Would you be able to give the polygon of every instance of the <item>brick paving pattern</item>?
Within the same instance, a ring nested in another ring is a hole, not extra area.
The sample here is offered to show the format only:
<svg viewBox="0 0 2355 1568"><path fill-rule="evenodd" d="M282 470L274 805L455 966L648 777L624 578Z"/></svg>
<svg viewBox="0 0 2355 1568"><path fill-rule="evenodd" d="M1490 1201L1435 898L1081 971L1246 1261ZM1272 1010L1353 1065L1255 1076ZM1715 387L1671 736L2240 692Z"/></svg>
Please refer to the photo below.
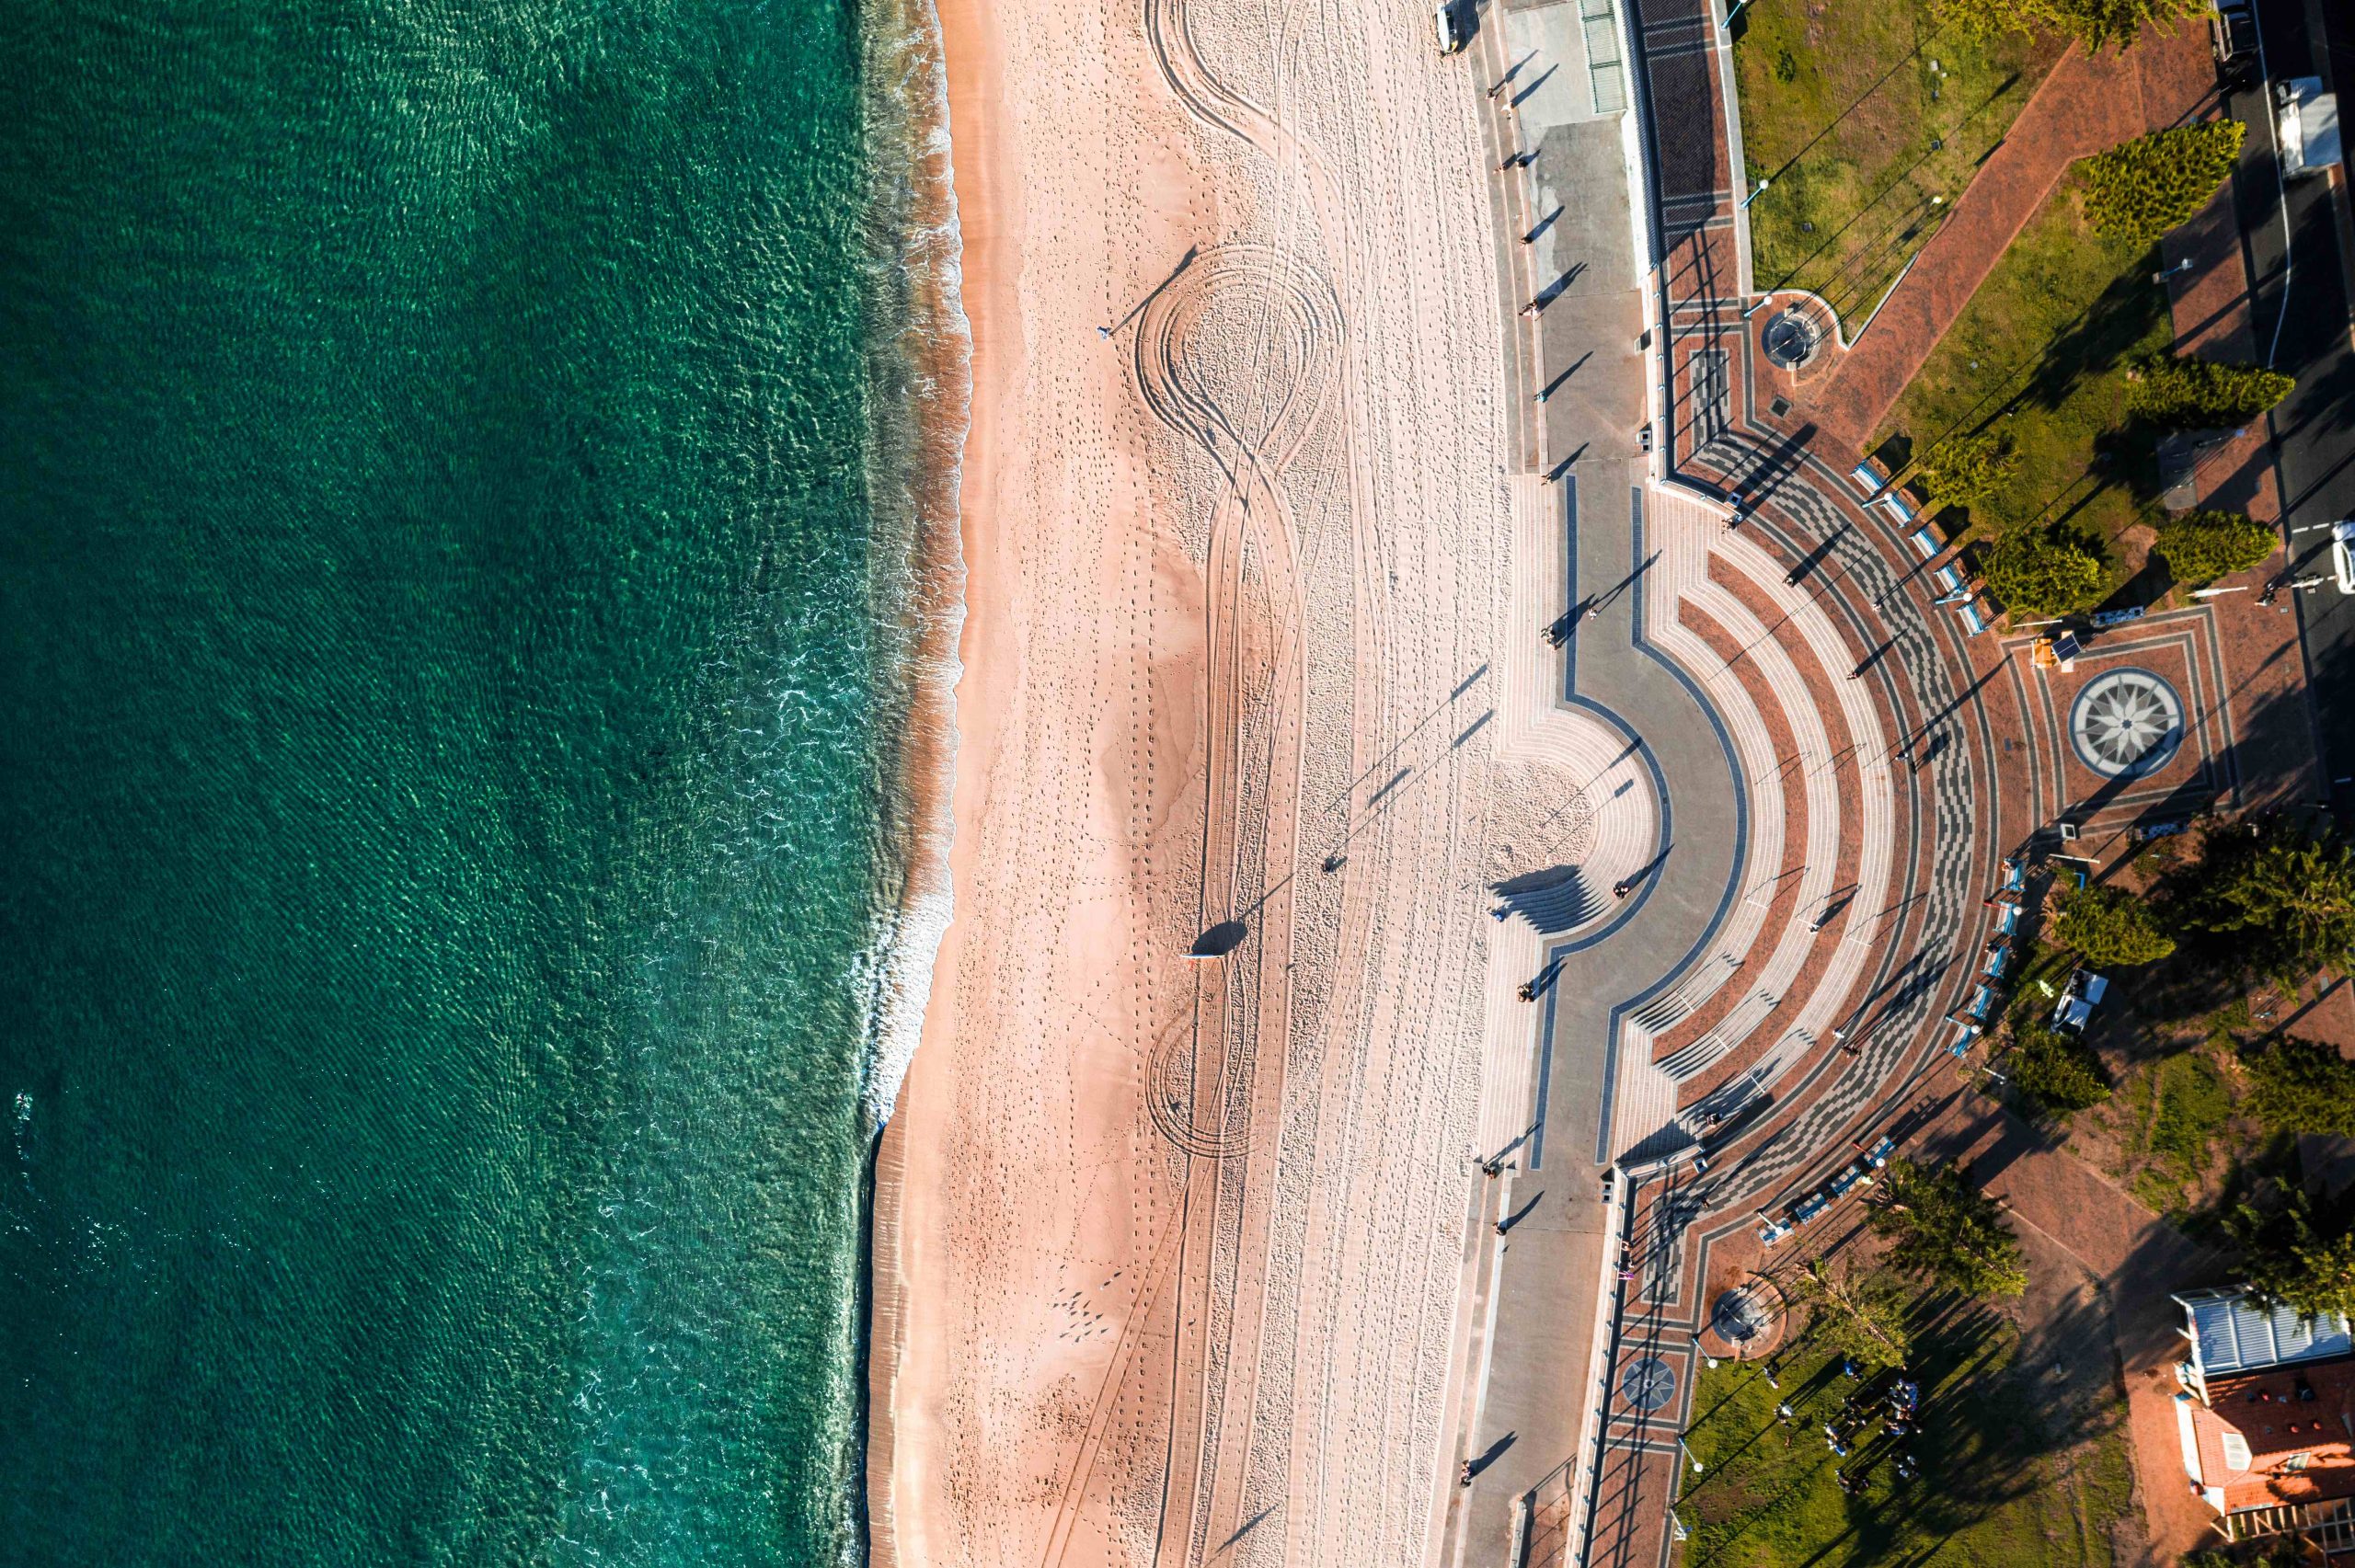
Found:
<svg viewBox="0 0 2355 1568"><path fill-rule="evenodd" d="M2090 1262L2122 1245L2151 1279L2186 1264L2164 1226L2063 1156L2017 1146L1982 1104L1959 1104L1946 1047L1962 1033L1948 1016L1975 991L2001 862L2062 814L2084 818L2092 853L2114 853L2134 825L2192 802L2244 807L2312 761L2280 718L2301 693L2282 617L2241 593L2154 617L2098 642L2076 671L2039 671L1973 598L1957 553L1858 461L1858 447L2072 158L2209 109L2205 39L2196 26L2149 37L2125 58L2064 59L1856 349L1827 342L1819 372L1801 382L1766 363L1760 337L1774 312L1742 315L1734 189L1714 25L1698 0L1626 1L1643 155L1656 339L1647 343L1664 407L1655 481L1614 509L1639 460L1610 425L1613 393L1537 409L1523 429L1530 464L1568 499L1572 624L1580 581L1627 572L1635 618L1578 631L1565 658L1565 703L1580 704L1579 645L1599 657L1629 646L1677 669L1735 773L1733 816L1702 810L1703 830L1734 825L1728 897L1681 961L1627 1001L1629 948L1597 935L1545 949L1559 970L1527 1067L1504 1053L1483 1125L1496 1131L1546 1123L1546 1076L1603 1040L1600 1146L1632 1173L1608 1202L1580 1196L1557 1218L1466 1259L1477 1295L1514 1299L1509 1274L1534 1267L1597 1280L1603 1310L1532 1333L1514 1306L1482 1338L1490 1406L1467 1415L1458 1451L1481 1466L1449 1514L1470 1561L1654 1567L1671 1559L1671 1511L1708 1299L1776 1257L1759 1242L1757 1211L1779 1212L1884 1132L1928 1138L2000 1175L2020 1215ZM2152 778L2116 785L2079 762L2063 731L2073 695L2103 669L2129 664L2164 673L2189 706L2182 752ZM1603 281L1590 308L1545 315L1526 336L1520 375L1534 385L1608 337L1620 282ZM2237 342L2227 279L2203 260L2177 292L2178 330L2203 347ZM1559 1139L1474 1207L1482 1219L1593 1167ZM1542 160L1529 187L1500 182L1499 231L1522 232L1581 177ZM1495 1389L1542 1366L1550 1399L1591 1397L1593 1424L1575 1449L1558 1420L1534 1431L1525 1389ZM1503 283L1508 298L1529 297L1554 263L1511 246ZM1702 747L1661 774L1684 837ZM1618 692L1641 740L1648 718L1692 727L1629 687ZM1550 502L1516 488L1517 532L1542 531ZM1836 1214L1815 1222L1817 1239L1854 1221ZM2195 224L2183 243L2219 249Z"/></svg>

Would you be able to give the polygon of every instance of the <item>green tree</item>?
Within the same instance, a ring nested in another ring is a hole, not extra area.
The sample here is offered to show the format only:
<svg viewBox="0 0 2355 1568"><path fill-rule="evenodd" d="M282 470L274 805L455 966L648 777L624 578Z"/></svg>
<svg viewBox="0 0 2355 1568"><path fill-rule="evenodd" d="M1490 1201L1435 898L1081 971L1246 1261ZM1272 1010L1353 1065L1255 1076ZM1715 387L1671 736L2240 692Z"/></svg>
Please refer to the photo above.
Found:
<svg viewBox="0 0 2355 1568"><path fill-rule="evenodd" d="M2025 1291L2027 1276L2017 1240L2004 1220L2001 1208L1950 1165L1924 1167L1904 1159L1889 1164L1868 1221L1877 1233L1896 1239L1886 1258L1891 1266L1923 1275L1938 1283L1977 1297L2015 1297Z"/></svg>
<svg viewBox="0 0 2355 1568"><path fill-rule="evenodd" d="M2270 818L2251 825L2246 831L2225 830L2209 836L2187 896L2177 900L2183 927L2234 938L2234 946L2257 971L2295 985L2323 967L2346 972L2355 968L2355 853L2333 834L2314 837L2285 818Z"/></svg>
<svg viewBox="0 0 2355 1568"><path fill-rule="evenodd" d="M2148 904L2118 889L2088 887L2064 895L2053 928L2056 939L2096 967L2141 965L2157 961L2174 952L2176 942L2160 930Z"/></svg>
<svg viewBox="0 0 2355 1568"><path fill-rule="evenodd" d="M2284 1037L2244 1059L2252 1084L2245 1104L2249 1113L2275 1131L2355 1136L2355 1064L2341 1058L2332 1047L2296 1037Z"/></svg>
<svg viewBox="0 0 2355 1568"><path fill-rule="evenodd" d="M1916 466L1913 477L1932 501L1946 505L1966 506L1995 491L2015 479L2022 462L2012 449L2007 436L1992 429L1949 439L1934 447Z"/></svg>
<svg viewBox="0 0 2355 1568"><path fill-rule="evenodd" d="M2193 429L2234 426L2255 418L2280 403L2295 386L2294 378L2259 366L2223 363L2162 354L2131 368L2125 406L2129 414L2152 423L2175 428Z"/></svg>
<svg viewBox="0 0 2355 1568"><path fill-rule="evenodd" d="M2246 129L2237 120L2226 120L2154 132L2087 159L2086 212L2097 233L2137 247L2147 246L2190 217L2231 174Z"/></svg>
<svg viewBox="0 0 2355 1568"><path fill-rule="evenodd" d="M2241 514L2203 509L2171 518L2158 527L2154 549L2164 559L2174 580L2187 584L2204 584L2230 573L2248 569L2264 562L2273 553L2278 541L2273 528Z"/></svg>
<svg viewBox="0 0 2355 1568"><path fill-rule="evenodd" d="M2038 23L2067 33L2078 39L2089 52L2115 42L2121 51L2131 44L2143 23L2168 21L2200 14L2206 0L1933 0L1932 12L1938 23L1955 25L1980 38L2005 30L2026 31Z"/></svg>
<svg viewBox="0 0 2355 1568"><path fill-rule="evenodd" d="M2015 1028L2015 1046L2005 1061L2003 1070L2016 1085L2049 1110L2065 1115L2108 1101L2112 1091L2097 1057L2078 1036L2062 1034L2034 1021L2024 1021Z"/></svg>
<svg viewBox="0 0 2355 1568"><path fill-rule="evenodd" d="M2244 1203L2227 1224L2242 1249L2246 1290L2260 1305L2289 1308L2310 1319L2327 1313L2355 1314L2355 1235L2326 1233L2315 1225L2311 1200L2302 1188L2291 1187L2285 1193L2282 1209L2269 1216Z"/></svg>
<svg viewBox="0 0 2355 1568"><path fill-rule="evenodd" d="M2064 615L2085 608L2097 600L2105 585L2107 564L2098 541L2082 533L2051 527L2024 524L2009 529L1985 551L1982 565L1987 585L2013 616L2044 617Z"/></svg>
<svg viewBox="0 0 2355 1568"><path fill-rule="evenodd" d="M1810 1332L1830 1353L1851 1356L1870 1368L1904 1366L1911 1351L1912 1336L1908 1322L1909 1292L1895 1277L1878 1270L1860 1278L1834 1276L1821 1258L1811 1259L1795 1283L1798 1298L1811 1307Z"/></svg>

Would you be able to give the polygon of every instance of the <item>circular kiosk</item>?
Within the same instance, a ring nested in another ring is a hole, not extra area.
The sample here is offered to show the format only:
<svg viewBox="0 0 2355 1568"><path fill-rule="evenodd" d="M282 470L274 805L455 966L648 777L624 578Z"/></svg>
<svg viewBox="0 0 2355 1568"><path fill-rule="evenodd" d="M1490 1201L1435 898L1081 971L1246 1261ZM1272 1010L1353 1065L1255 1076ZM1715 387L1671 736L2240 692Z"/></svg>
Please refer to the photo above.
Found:
<svg viewBox="0 0 2355 1568"><path fill-rule="evenodd" d="M1820 342L1821 334L1815 322L1800 308L1793 305L1768 320L1762 336L1762 349L1770 362L1781 369L1794 371L1806 364L1813 356Z"/></svg>

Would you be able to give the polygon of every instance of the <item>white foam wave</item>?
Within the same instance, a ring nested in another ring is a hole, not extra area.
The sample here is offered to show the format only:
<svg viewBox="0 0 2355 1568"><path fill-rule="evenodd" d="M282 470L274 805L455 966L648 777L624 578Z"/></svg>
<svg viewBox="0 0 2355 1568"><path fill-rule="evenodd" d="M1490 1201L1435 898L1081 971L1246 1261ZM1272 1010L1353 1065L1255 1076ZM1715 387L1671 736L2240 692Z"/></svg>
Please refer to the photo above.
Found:
<svg viewBox="0 0 2355 1568"><path fill-rule="evenodd" d="M907 185L877 206L895 215L888 246L901 272L907 309L890 348L909 373L905 386L914 432L904 475L915 512L904 603L896 608L911 621L906 656L907 764L930 775L898 780L907 812L903 879L895 907L879 912L863 1101L871 1127L887 1121L921 1037L935 962L953 916L954 894L948 865L956 747L955 688L962 671L958 649L965 612L959 494L971 389L970 326L962 305L962 239L953 183L947 81L938 17L931 0L876 6L866 43L879 176L903 175Z"/></svg>

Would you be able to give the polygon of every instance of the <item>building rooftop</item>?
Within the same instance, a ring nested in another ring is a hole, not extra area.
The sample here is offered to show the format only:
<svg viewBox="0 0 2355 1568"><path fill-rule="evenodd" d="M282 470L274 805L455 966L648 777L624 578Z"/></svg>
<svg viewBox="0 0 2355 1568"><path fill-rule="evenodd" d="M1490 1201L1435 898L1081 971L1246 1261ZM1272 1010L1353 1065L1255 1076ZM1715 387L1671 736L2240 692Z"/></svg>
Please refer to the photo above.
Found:
<svg viewBox="0 0 2355 1568"><path fill-rule="evenodd" d="M2207 1406L2186 1394L2177 1403L2187 1472L2211 1505L2222 1513L2355 1496L2355 1360L2344 1359L2212 1379Z"/></svg>
<svg viewBox="0 0 2355 1568"><path fill-rule="evenodd" d="M2268 1367L2319 1360L2355 1353L2355 1335L2346 1316L2336 1313L2304 1321L2293 1310L2259 1308L2238 1290L2201 1290L2176 1295L2175 1299L2185 1308L2190 1322L2191 1359L2195 1373L2203 1381Z"/></svg>

